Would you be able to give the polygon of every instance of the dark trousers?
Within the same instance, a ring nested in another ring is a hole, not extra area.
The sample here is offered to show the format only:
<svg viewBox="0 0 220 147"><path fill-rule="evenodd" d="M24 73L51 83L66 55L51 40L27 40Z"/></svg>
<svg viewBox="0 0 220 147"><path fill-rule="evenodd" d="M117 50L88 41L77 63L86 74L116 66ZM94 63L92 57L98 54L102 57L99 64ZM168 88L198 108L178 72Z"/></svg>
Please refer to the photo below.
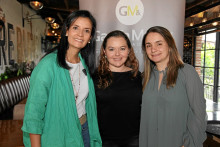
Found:
<svg viewBox="0 0 220 147"><path fill-rule="evenodd" d="M134 136L136 137L127 138L129 139L119 140L110 140L102 139L102 147L139 147L139 140L138 136Z"/></svg>

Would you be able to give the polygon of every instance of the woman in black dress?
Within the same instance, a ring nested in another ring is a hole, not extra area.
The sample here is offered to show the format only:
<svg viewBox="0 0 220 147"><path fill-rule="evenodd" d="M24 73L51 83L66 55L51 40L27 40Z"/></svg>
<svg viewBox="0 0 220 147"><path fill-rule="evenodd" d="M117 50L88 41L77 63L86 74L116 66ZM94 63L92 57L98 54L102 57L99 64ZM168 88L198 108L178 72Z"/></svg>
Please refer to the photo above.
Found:
<svg viewBox="0 0 220 147"><path fill-rule="evenodd" d="M98 68L94 78L97 101L98 122L103 144L103 147L138 147L139 132L140 116L141 103L142 93L142 83L141 74L139 70L138 60L136 59L134 51L128 38L126 34L121 31L116 30L109 33L105 38L102 45L100 53L100 59Z"/></svg>

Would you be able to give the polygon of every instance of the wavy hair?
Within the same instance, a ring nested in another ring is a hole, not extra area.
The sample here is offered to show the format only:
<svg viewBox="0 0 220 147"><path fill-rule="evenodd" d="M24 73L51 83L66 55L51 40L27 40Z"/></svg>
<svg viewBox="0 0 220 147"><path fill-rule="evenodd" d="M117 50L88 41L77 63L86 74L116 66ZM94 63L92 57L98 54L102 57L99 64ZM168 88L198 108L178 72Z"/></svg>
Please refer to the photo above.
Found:
<svg viewBox="0 0 220 147"><path fill-rule="evenodd" d="M105 38L102 44L100 52L100 56L98 70L98 88L102 88L104 89L108 87L112 82L112 76L111 72L109 68L109 63L106 57L105 56L105 51L108 39L112 37L120 37L124 38L130 51L127 59L125 63L125 66L130 67L132 70L132 78L136 77L139 69L139 64L137 59L136 58L133 48L129 39L125 33L119 30L115 30L115 31L110 32Z"/></svg>
<svg viewBox="0 0 220 147"><path fill-rule="evenodd" d="M174 39L171 34L166 28L159 26L154 26L147 30L147 31L143 37L142 44L142 49L144 53L144 63L143 82L143 91L146 86L150 78L151 72L153 68L155 65L155 63L150 60L147 55L145 45L145 41L148 34L152 32L154 33L158 33L164 38L170 49L169 54L169 61L167 67L167 72L166 87L168 88L173 87L175 86L178 74L178 69L183 67L184 65L184 64L178 52Z"/></svg>

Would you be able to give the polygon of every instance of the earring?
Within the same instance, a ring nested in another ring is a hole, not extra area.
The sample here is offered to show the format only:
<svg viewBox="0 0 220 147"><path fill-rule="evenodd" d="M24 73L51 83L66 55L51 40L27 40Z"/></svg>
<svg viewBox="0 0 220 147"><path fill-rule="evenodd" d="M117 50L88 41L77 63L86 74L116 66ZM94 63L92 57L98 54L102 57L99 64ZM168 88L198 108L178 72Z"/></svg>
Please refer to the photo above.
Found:
<svg viewBox="0 0 220 147"><path fill-rule="evenodd" d="M104 63L107 64L108 64L108 60L106 54L104 57Z"/></svg>
<svg viewBox="0 0 220 147"><path fill-rule="evenodd" d="M90 44L90 41L87 43Z"/></svg>

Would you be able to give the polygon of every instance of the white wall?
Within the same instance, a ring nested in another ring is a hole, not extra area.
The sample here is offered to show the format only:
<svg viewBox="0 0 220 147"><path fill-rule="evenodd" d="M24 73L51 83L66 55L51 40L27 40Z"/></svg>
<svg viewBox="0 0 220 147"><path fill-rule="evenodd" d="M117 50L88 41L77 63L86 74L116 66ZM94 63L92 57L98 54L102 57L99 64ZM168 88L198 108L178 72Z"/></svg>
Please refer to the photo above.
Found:
<svg viewBox="0 0 220 147"><path fill-rule="evenodd" d="M0 0L0 7L5 15L5 43L4 50L6 57L6 66L5 64L3 58L3 54L1 45L0 47L0 52L1 58L0 63L0 74L4 72L5 71L5 67L10 65L9 64L9 59L10 59L14 60L16 63L27 62L33 61L38 62L38 60L43 54L43 52L41 48L41 37L45 38L46 32L45 33L46 24L44 20L42 19L38 15L32 16L35 18L39 18L41 19L32 19L32 32L31 29L31 25L25 20L24 26L23 28L22 15L22 8L23 10L23 15L25 18L27 14L32 15L32 14L36 14L36 12L28 7L28 6L23 4L23 9L21 4L16 0ZM9 33L11 39L9 40L13 42L13 44L14 48L9 49L8 42L9 42L8 37ZM13 30L8 33L8 23L13 25ZM3 37L3 30L0 29L0 40L4 40ZM9 58L9 50L11 54L11 57ZM31 35L31 31L32 33L32 38Z"/></svg>

